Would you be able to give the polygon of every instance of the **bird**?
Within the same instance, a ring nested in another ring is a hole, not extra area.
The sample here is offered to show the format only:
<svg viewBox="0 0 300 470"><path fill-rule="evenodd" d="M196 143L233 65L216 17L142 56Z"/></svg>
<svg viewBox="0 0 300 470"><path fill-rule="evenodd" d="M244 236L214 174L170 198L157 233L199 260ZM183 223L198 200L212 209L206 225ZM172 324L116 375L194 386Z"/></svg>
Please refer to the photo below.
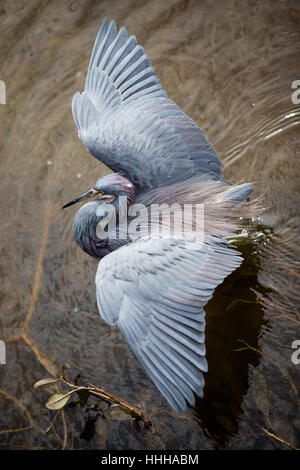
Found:
<svg viewBox="0 0 300 470"><path fill-rule="evenodd" d="M83 92L73 95L72 111L80 139L88 152L110 168L111 172L99 178L92 188L62 207L69 207L79 202L85 202L75 216L72 228L75 240L82 250L99 261L95 278L97 303L101 318L111 326L116 324L148 375L174 412L178 413L195 404L195 396L203 397L205 384L204 374L208 371L205 343L205 306L216 288L243 261L239 252L228 240L237 228L241 217L250 217L252 209L246 202L253 189L252 183L230 185L223 181L221 162L213 147L197 124L170 99L158 80L149 57L133 35L129 36L125 27L118 29L114 20L108 21L105 17L96 38L89 63ZM169 225L161 221L164 217L148 220L153 207L163 205L162 216L166 215L168 207L175 203L173 229L179 236L158 236L157 228ZM203 206L203 230L197 229L202 236L191 237L191 233L182 233L181 210L187 208L187 218L194 228L192 205ZM134 235L129 236L126 227L136 221ZM146 216L140 218L136 207L146 208ZM114 220L115 230L111 228Z"/></svg>

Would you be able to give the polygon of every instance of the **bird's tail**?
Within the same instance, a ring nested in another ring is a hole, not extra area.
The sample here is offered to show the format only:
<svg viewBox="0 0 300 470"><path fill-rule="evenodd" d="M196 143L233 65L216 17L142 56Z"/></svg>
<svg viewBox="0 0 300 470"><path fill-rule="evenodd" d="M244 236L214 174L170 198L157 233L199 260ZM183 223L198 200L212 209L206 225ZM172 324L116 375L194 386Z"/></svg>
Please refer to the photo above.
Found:
<svg viewBox="0 0 300 470"><path fill-rule="evenodd" d="M234 231L243 228L246 220L256 216L263 211L260 197L251 201L246 201L254 189L251 183L245 183L237 185L229 186L222 182L218 181L205 181L196 177L189 180L172 185L155 189L147 193L138 201L150 207L152 204L169 205L174 207L174 203L179 206L178 213L178 217L174 216L174 220L180 221L180 207L184 209L184 217L188 219L188 223L194 227L194 212L191 207L197 206L203 209L203 222L204 232L206 237L215 236L227 237L232 235Z"/></svg>

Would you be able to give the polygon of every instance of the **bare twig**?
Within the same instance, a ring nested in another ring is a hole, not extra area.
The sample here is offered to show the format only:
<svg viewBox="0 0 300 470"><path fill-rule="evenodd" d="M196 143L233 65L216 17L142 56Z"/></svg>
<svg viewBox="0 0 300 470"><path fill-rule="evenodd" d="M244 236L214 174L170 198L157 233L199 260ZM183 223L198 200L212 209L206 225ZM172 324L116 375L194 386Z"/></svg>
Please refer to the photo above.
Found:
<svg viewBox="0 0 300 470"><path fill-rule="evenodd" d="M63 408L61 414L63 424L64 436L63 444L62 449L62 450L66 450L65 449L67 445L67 436L68 438L67 429L66 421L65 416Z"/></svg>
<svg viewBox="0 0 300 470"><path fill-rule="evenodd" d="M22 328L23 335L26 331L36 305L38 298L43 269L43 264L44 256L48 240L49 232L51 224L52 212L52 208L48 202L45 208L44 231L41 245L37 261L36 269L34 278L34 282L29 309Z"/></svg>
<svg viewBox="0 0 300 470"><path fill-rule="evenodd" d="M239 349L234 349L235 352L246 350L251 350L255 352L260 355L262 355L262 352L259 350L250 345L245 341L241 339L237 339L237 341L245 345L245 347L237 348Z"/></svg>
<svg viewBox="0 0 300 470"><path fill-rule="evenodd" d="M60 409L55 415L49 426L46 430L44 434L46 435L44 436L47 436L51 430L55 422L57 417L61 412L62 410Z"/></svg>
<svg viewBox="0 0 300 470"><path fill-rule="evenodd" d="M261 428L265 434L269 437L270 437L284 445L294 450L299 450L299 449L293 446L293 445L279 437L262 427Z"/></svg>
<svg viewBox="0 0 300 470"><path fill-rule="evenodd" d="M81 390L87 390L91 394L109 403L114 403L122 406L125 410L129 411L132 416L139 420L143 421L145 426L149 428L152 424L150 418L146 414L135 408L123 401L113 395L106 392L102 389L91 384L87 384L86 386L82 386L76 385L71 382L65 376L61 375L59 378L60 381L71 388L78 391Z"/></svg>

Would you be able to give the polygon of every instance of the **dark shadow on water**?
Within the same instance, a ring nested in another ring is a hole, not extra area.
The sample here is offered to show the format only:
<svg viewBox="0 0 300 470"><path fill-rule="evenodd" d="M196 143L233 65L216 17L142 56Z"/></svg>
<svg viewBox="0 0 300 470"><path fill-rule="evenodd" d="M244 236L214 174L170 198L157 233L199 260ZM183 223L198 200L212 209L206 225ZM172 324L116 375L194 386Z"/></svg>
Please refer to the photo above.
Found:
<svg viewBox="0 0 300 470"><path fill-rule="evenodd" d="M253 248L251 244L238 247L244 258L243 264L216 289L213 297L206 307L206 342L209 370L205 377L204 399L197 399L194 411L200 426L217 447L222 448L232 434L236 433L238 429L238 420L242 415L241 403L248 388L248 365L258 366L260 354L252 350L234 351L246 345L238 340L242 340L254 348L259 349L258 340L261 328L264 323L262 305L257 302L255 291L263 291L257 280L259 268L258 261L252 254Z"/></svg>

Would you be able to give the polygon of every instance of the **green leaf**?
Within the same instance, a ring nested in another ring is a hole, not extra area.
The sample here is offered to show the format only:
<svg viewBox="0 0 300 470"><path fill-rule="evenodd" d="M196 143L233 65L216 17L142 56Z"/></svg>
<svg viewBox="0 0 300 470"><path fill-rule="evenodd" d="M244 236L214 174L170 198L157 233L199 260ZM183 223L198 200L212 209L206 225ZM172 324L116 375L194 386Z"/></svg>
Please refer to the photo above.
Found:
<svg viewBox="0 0 300 470"><path fill-rule="evenodd" d="M114 404L104 411L104 416L107 418L113 419L119 421L127 420L130 419L128 415L132 415L133 414L129 410L118 404Z"/></svg>
<svg viewBox="0 0 300 470"><path fill-rule="evenodd" d="M67 403L69 399L71 394L75 392L75 390L73 391L64 393L64 392L55 393L50 397L45 406L49 409L52 410L57 410L63 408Z"/></svg>
<svg viewBox="0 0 300 470"><path fill-rule="evenodd" d="M53 378L46 378L38 381L33 385L34 389L41 388L45 388L58 382L59 382L59 379L55 378L51 377Z"/></svg>

